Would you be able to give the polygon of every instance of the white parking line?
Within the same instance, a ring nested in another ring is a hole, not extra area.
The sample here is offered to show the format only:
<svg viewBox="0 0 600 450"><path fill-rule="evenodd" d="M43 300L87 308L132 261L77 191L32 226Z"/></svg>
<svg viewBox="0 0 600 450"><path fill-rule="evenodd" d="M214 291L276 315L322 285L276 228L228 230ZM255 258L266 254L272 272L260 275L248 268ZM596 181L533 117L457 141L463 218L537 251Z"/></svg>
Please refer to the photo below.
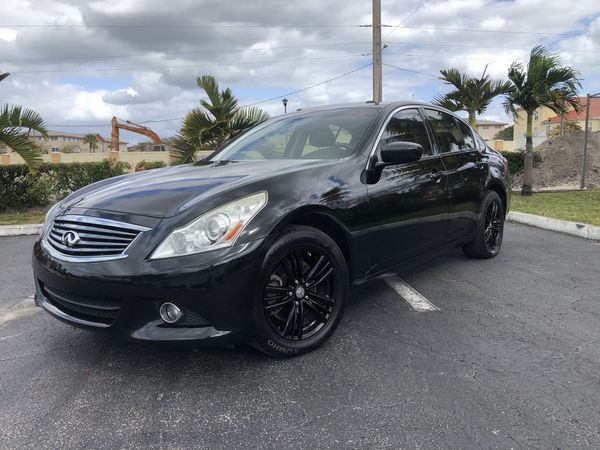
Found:
<svg viewBox="0 0 600 450"><path fill-rule="evenodd" d="M439 311L439 309L410 285L396 275L387 275L383 277L385 282L401 296L404 300L410 304L413 309L419 312Z"/></svg>
<svg viewBox="0 0 600 450"><path fill-rule="evenodd" d="M22 300L16 304L11 308L7 310L0 310L0 326L1 326L10 321L31 315L42 310L33 304L33 295Z"/></svg>

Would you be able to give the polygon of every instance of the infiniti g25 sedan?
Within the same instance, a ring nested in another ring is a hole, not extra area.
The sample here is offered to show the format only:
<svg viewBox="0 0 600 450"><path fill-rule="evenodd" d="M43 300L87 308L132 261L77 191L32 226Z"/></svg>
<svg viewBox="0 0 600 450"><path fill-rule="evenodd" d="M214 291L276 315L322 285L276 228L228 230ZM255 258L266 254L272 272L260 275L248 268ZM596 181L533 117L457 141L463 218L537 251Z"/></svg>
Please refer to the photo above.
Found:
<svg viewBox="0 0 600 450"><path fill-rule="evenodd" d="M498 255L502 242L504 221L510 200L507 160L490 148L467 123L450 112L428 104L401 102L384 104L358 104L323 107L272 118L238 137L201 162L117 177L93 184L70 195L51 209L32 254L37 304L55 317L73 326L119 333L133 339L168 342L215 343L247 342L272 356L294 356L316 348L330 336L342 317L352 283L380 275L394 267L439 248L460 246L469 258L490 258Z"/></svg>

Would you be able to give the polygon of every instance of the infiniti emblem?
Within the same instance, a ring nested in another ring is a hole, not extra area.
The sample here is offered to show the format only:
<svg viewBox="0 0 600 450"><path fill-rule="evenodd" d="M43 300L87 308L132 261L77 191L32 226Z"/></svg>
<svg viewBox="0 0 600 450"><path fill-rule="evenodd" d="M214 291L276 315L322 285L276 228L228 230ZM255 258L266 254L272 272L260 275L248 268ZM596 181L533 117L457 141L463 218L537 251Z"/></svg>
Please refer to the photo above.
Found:
<svg viewBox="0 0 600 450"><path fill-rule="evenodd" d="M61 240L66 246L70 248L76 245L80 240L80 236L74 231L66 231L62 236Z"/></svg>

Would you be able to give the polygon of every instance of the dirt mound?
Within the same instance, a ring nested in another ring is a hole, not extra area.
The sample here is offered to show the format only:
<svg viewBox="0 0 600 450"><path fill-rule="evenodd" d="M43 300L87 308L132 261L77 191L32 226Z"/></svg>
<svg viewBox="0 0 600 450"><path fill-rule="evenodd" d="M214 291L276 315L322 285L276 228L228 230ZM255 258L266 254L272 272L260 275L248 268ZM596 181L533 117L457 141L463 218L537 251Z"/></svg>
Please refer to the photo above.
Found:
<svg viewBox="0 0 600 450"><path fill-rule="evenodd" d="M584 131L579 131L559 137L547 140L534 149L540 154L542 161L533 171L533 181L534 189L543 188L555 188L578 187L581 179L581 168L583 151ZM588 137L586 186L590 188L600 188L600 132L593 132ZM513 186L522 186L522 174L513 177Z"/></svg>

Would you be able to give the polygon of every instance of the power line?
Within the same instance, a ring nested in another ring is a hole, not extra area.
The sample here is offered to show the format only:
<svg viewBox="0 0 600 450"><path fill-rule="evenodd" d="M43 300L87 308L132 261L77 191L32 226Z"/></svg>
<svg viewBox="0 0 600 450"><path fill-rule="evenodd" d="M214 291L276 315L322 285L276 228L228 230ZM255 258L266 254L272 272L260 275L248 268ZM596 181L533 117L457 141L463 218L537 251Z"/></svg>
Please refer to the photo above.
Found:
<svg viewBox="0 0 600 450"><path fill-rule="evenodd" d="M216 50L208 50L185 52L170 52L168 53L158 52L153 53L161 53L162 56L176 56L187 55L210 54L237 53L249 51L260 51L271 50L305 48L340 46L358 45L369 44L371 41L357 41L355 42L320 44L301 45L289 46L279 46L248 48L243 48ZM134 58L148 56L148 52L144 54L110 55L100 56L78 56L53 58L51 57L22 59L14 59L2 60L6 63L17 63L28 62L51 61L85 60L106 59Z"/></svg>
<svg viewBox="0 0 600 450"><path fill-rule="evenodd" d="M61 29L100 28L117 29L121 28L140 29L205 29L228 28L325 28L370 28L371 24L315 24L311 25L301 24L265 24L261 25L255 24L175 24L171 25L161 24L0 24L0 28L48 28Z"/></svg>
<svg viewBox="0 0 600 450"><path fill-rule="evenodd" d="M448 56L444 55L444 57L450 60L454 59L463 60L484 61L492 63L495 62L511 62L515 60L514 58L496 58L474 57ZM441 55L430 55L403 53L388 53L388 55L395 55L405 57L426 58L430 58L439 59ZM578 65L599 66L600 64L596 63L574 62L571 64Z"/></svg>
<svg viewBox="0 0 600 450"><path fill-rule="evenodd" d="M322 28L371 28L373 24L314 24L310 25L304 24L264 24L260 25L256 24L175 24L171 25L159 24L43 24L0 24L0 28L52 28L56 29L99 28L104 28L159 29L207 29L230 28L302 28L308 29L313 28L317 29ZM403 22L409 18L411 14L398 24L382 24L381 26L385 28L393 28L392 32L399 28L441 31L455 31L489 33L521 34L536 35L564 36L572 33L568 32L558 33L552 31L506 30L495 30L476 28L462 28L442 27L420 26L404 26ZM600 37L600 35L594 34L585 34L586 36L595 37Z"/></svg>
<svg viewBox="0 0 600 450"><path fill-rule="evenodd" d="M12 74L49 73L61 73L84 72L103 72L126 71L151 70L172 69L178 69L223 66L242 65L263 64L313 60L328 60L362 57L366 54L356 54L354 55L332 56L320 57L304 58L268 60L237 62L202 64L201 65L157 66L130 67L112 68L61 69L41 70L15 71L11 71Z"/></svg>
<svg viewBox="0 0 600 450"><path fill-rule="evenodd" d="M419 6L412 11L400 21L400 23L396 26L388 33L384 36L382 40L384 41L402 25L422 8L426 2L424 0Z"/></svg>
<svg viewBox="0 0 600 450"><path fill-rule="evenodd" d="M306 87L274 97L241 106L240 108L245 108L268 102L299 93L325 84L338 79L349 75L372 65L372 63L367 64L349 71ZM75 124L71 125L65 124L54 124L46 126L51 127L76 128L91 127L110 127L110 124ZM182 120L186 117L185 116L173 118L139 121L135 121L139 124L159 123Z"/></svg>
<svg viewBox="0 0 600 450"><path fill-rule="evenodd" d="M407 42L387 41L387 44L400 45L409 45L431 47L454 47L458 48L481 49L491 49L514 50L525 50L530 51L532 47L517 47L495 46L468 45L460 44L447 44L431 43L415 41L413 42ZM588 54L599 54L600 52L588 51L578 51L576 52L568 52L574 54L579 54L583 53ZM561 49L554 49L553 51L561 52Z"/></svg>
<svg viewBox="0 0 600 450"><path fill-rule="evenodd" d="M381 64L388 67L394 68L398 70L414 73L422 75L429 76L427 77L439 78L439 76L427 73L414 70L400 67L393 65L385 63Z"/></svg>
<svg viewBox="0 0 600 450"><path fill-rule="evenodd" d="M563 36L567 36L572 34L572 32L566 32L562 33L550 32L518 30L494 30L484 29L462 28L437 27L417 26L404 26L400 25L396 28L424 30L443 31L477 32L484 33L522 34L531 35ZM594 34L585 34L584 32L583 36L596 37L600 37L600 35Z"/></svg>

